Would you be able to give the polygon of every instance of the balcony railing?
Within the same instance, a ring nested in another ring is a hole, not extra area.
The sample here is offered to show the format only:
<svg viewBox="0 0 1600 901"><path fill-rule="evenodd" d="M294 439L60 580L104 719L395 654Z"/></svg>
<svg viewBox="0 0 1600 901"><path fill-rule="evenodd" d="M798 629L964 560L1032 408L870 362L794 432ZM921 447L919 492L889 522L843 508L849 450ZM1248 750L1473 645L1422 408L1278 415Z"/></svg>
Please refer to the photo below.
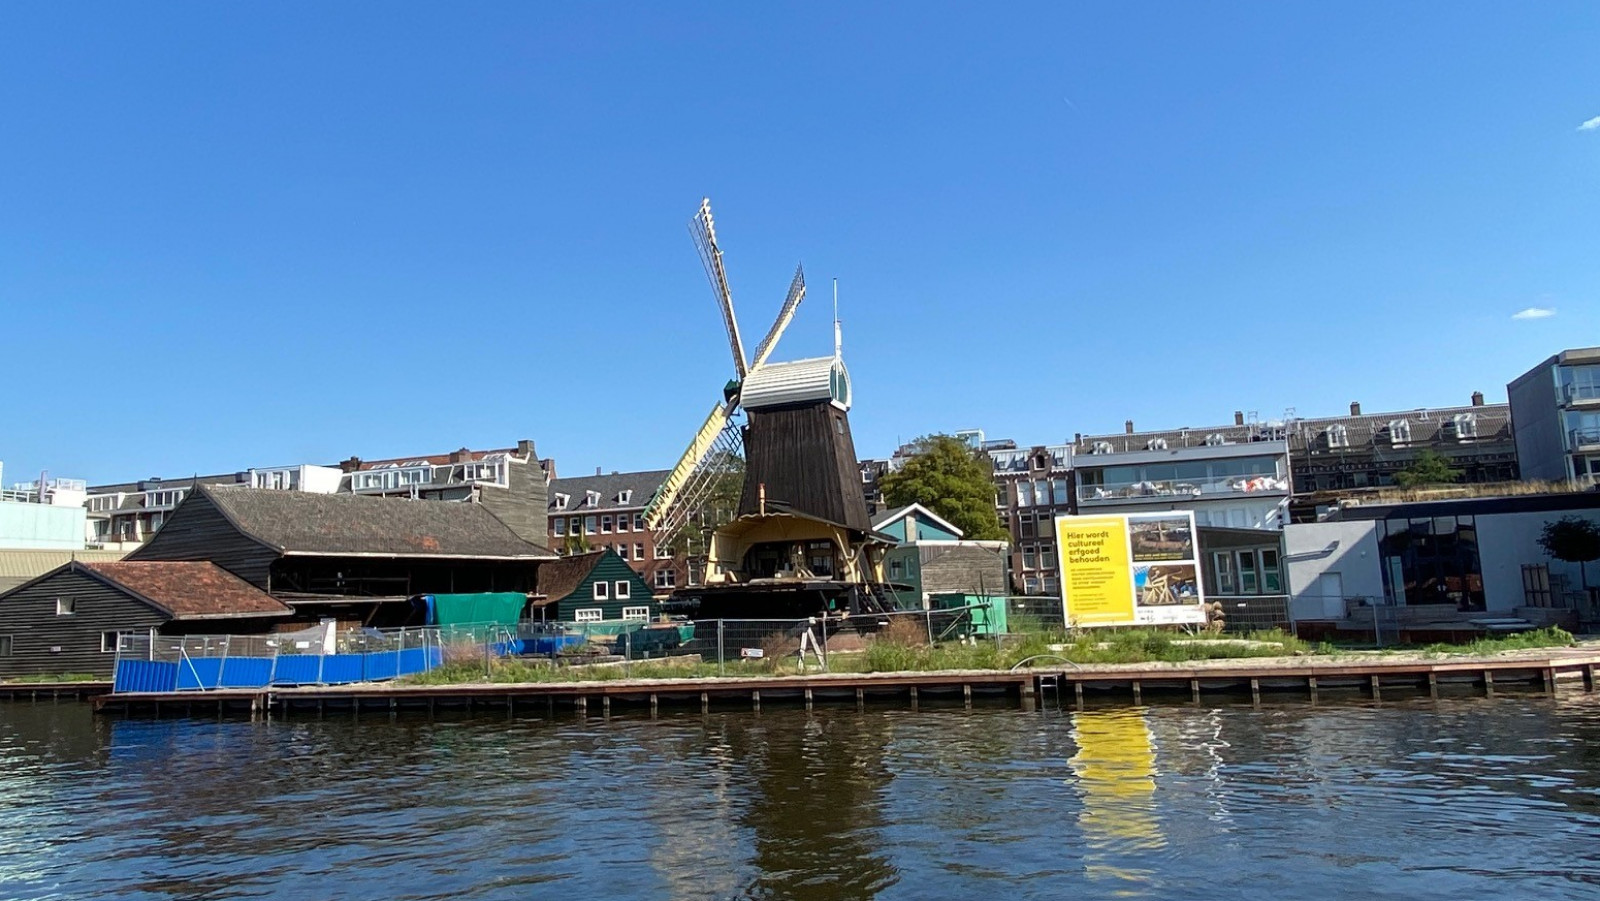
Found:
<svg viewBox="0 0 1600 901"><path fill-rule="evenodd" d="M1113 485L1085 485L1078 488L1079 501L1085 503L1167 498L1230 496L1256 494L1289 493L1289 479L1270 476L1240 477L1204 480L1162 480Z"/></svg>
<svg viewBox="0 0 1600 901"><path fill-rule="evenodd" d="M1600 448L1600 427L1588 427L1570 430L1568 434L1570 450Z"/></svg>

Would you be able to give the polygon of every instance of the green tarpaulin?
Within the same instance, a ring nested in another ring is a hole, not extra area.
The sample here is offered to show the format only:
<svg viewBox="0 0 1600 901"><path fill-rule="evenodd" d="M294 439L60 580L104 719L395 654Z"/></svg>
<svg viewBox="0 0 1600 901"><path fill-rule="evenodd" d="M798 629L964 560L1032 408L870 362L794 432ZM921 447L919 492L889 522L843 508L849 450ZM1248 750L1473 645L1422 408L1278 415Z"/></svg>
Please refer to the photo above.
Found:
<svg viewBox="0 0 1600 901"><path fill-rule="evenodd" d="M478 624L515 625L520 619L528 598L522 593L477 593L473 594L432 594L432 614L433 624L443 626Z"/></svg>

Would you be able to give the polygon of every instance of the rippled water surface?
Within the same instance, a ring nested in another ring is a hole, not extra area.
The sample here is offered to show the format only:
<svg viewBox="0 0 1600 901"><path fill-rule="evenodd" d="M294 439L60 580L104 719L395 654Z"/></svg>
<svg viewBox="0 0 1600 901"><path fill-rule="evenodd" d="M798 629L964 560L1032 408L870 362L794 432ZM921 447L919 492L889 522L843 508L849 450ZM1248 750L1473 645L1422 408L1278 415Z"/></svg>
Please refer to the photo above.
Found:
<svg viewBox="0 0 1600 901"><path fill-rule="evenodd" d="M373 717L259 722L96 719L83 704L0 704L0 898L982 898L1600 898L1600 697L1575 693L1558 699L1499 698L1359 706L1163 707L1087 711L825 709L601 719Z"/></svg>

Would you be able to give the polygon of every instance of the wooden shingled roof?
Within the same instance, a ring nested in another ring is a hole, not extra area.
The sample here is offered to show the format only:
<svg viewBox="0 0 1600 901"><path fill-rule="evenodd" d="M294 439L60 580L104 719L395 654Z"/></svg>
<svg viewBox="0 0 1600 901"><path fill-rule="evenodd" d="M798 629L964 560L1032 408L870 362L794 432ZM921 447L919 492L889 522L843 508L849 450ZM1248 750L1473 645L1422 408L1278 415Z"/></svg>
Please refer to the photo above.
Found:
<svg viewBox="0 0 1600 901"><path fill-rule="evenodd" d="M197 489L241 532L287 555L414 557L541 560L555 557L549 550L522 539L486 508L476 503L405 499L246 488L201 488Z"/></svg>
<svg viewBox="0 0 1600 901"><path fill-rule="evenodd" d="M69 564L169 613L175 619L204 619L283 616L293 612L291 608L210 562L196 561L78 562Z"/></svg>
<svg viewBox="0 0 1600 901"><path fill-rule="evenodd" d="M538 593L543 595L551 601L557 601L570 595L589 575L607 551L603 549L561 558L541 564L538 571Z"/></svg>

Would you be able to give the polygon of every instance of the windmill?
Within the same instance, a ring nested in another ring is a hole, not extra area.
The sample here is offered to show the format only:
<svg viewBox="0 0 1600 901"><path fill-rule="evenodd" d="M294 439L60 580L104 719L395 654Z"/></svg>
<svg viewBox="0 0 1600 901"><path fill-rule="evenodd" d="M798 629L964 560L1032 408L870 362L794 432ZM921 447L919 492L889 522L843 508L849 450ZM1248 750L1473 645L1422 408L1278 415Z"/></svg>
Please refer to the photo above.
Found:
<svg viewBox="0 0 1600 901"><path fill-rule="evenodd" d="M676 547L691 527L714 529L723 547L708 559L707 582L745 583L796 572L853 591L857 583L873 581L862 543L871 530L846 414L851 402L850 379L843 363L837 318L833 356L772 363L771 356L806 293L803 269L797 268L776 320L747 360L708 200L704 200L689 226L722 315L736 373L645 510L646 526L657 533L657 547ZM775 540L746 521L738 536L727 529L732 513L742 520L790 517L785 539L792 547L774 551ZM766 558L746 568L756 543ZM731 487L739 484L737 509L732 511Z"/></svg>
<svg viewBox="0 0 1600 901"><path fill-rule="evenodd" d="M723 317L734 364L735 378L724 386L722 399L716 403L646 509L646 527L656 532L657 547L676 547L691 520L708 518L707 504L724 489L730 479L743 478L743 440L738 420L742 390L752 375L762 370L802 300L806 290L803 267L798 267L776 320L747 363L708 197L688 225Z"/></svg>

